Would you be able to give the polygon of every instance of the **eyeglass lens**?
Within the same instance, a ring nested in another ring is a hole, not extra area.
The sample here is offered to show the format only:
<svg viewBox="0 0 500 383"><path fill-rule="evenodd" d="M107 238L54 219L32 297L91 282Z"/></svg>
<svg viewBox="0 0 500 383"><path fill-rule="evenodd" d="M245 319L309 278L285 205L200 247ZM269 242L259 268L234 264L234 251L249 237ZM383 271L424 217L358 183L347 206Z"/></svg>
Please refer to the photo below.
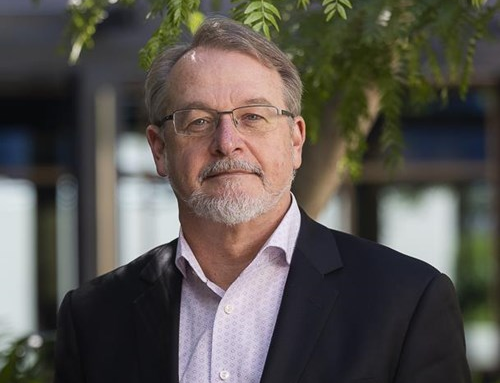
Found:
<svg viewBox="0 0 500 383"><path fill-rule="evenodd" d="M174 125L177 133L187 135L200 135L207 134L215 130L222 114L232 114L233 120L238 130L247 133L255 133L269 131L275 127L278 114L278 108L271 106L245 106L230 111L218 112L214 110L197 109L179 110L174 113Z"/></svg>

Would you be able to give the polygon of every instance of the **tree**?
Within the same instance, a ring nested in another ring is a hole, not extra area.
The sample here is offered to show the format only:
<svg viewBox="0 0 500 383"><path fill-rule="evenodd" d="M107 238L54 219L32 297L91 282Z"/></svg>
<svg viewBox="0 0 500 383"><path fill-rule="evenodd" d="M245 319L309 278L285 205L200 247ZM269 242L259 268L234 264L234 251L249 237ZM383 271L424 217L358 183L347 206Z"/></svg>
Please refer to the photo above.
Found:
<svg viewBox="0 0 500 383"><path fill-rule="evenodd" d="M314 217L320 212L340 182L345 170L356 178L360 173L362 156L366 147L366 137L378 117L383 116L383 127L380 144L387 163L392 166L398 161L402 143L400 128L400 118L404 104L421 105L439 98L445 102L448 88L457 85L463 97L466 93L473 67L473 59L477 42L487 34L488 27L500 5L497 1L467 0L380 0L361 1L351 4L350 0L325 0L318 2L307 0L273 0L239 1L231 0L231 16L274 40L291 56L301 72L305 87L303 115L308 123L309 140L304 150L304 161L294 185L294 191L302 206ZM193 32L203 19L199 0L148 0L150 18L161 18L160 26L139 54L142 66L147 69L155 55L164 47L178 41L184 28ZM133 5L137 0L73 0L69 9L70 15L71 63L76 61L82 49L92 47L97 25L105 20L106 11L109 7Z"/></svg>

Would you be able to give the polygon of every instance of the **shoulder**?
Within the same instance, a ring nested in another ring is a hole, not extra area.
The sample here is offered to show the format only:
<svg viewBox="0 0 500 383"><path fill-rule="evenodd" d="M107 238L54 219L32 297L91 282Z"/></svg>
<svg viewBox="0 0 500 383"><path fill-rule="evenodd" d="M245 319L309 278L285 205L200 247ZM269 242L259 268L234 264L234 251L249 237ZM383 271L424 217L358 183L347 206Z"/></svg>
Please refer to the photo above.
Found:
<svg viewBox="0 0 500 383"><path fill-rule="evenodd" d="M327 228L307 217L303 222L304 226L301 230L308 231L306 235L298 236L301 243L297 243L298 254L300 258L309 260L322 275L323 280L331 282L325 284L327 289L335 289L342 293L342 301L349 302L364 302L370 307L378 307L381 317L386 313L410 318L421 303L431 302L430 307L448 306L456 313L456 294L452 283L449 278L430 264L380 244L345 233ZM344 310L350 311L351 307L348 303ZM311 243L312 238L321 244Z"/></svg>
<svg viewBox="0 0 500 383"><path fill-rule="evenodd" d="M318 264L325 264L336 265L329 269L337 271L353 281L361 281L372 282L377 285L392 285L396 286L415 285L425 285L441 274L438 270L429 264L410 255L404 254L381 244L358 237L350 234L327 228L311 219L303 213L301 231L297 245L308 257Z"/></svg>
<svg viewBox="0 0 500 383"><path fill-rule="evenodd" d="M385 269L392 270L396 269L400 272L411 272L411 273L435 275L439 273L437 269L429 264L410 255L402 253L398 251L378 243L349 234L334 230L331 230L343 262L345 267L361 267L371 272L381 271Z"/></svg>
<svg viewBox="0 0 500 383"><path fill-rule="evenodd" d="M83 284L76 289L68 293L66 300L71 300L72 305L88 307L90 305L117 305L124 301L129 302L142 294L145 289L164 274L169 272L175 266L174 261L176 245L176 240L170 243L162 245L148 251L131 262L112 271L95 278Z"/></svg>

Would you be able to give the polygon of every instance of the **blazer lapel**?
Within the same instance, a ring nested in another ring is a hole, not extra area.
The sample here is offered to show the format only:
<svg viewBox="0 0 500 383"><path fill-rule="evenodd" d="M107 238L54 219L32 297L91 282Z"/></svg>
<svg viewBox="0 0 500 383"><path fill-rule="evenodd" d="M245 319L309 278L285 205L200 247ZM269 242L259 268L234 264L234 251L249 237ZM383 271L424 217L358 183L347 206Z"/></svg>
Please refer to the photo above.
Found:
<svg viewBox="0 0 500 383"><path fill-rule="evenodd" d="M135 300L134 304L139 362L140 377L139 381L151 383L171 383L178 382L178 343L180 300L182 278L174 263L175 256L176 242L160 247L154 259L141 271L141 277L147 287L144 292Z"/></svg>
<svg viewBox="0 0 500 383"><path fill-rule="evenodd" d="M328 278L328 274L342 267L341 261L334 237L329 230L313 221L302 212L301 228L292 260L288 277L262 377L261 383L268 383L281 382L293 383L298 381L304 369L324 325L333 308L336 299L339 293L336 287L334 278Z"/></svg>

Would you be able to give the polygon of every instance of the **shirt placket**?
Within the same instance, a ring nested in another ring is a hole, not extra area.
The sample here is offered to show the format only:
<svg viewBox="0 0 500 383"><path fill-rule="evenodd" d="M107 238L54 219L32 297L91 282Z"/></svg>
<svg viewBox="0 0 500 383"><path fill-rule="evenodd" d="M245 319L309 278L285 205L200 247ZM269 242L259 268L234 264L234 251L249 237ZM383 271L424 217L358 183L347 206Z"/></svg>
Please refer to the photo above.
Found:
<svg viewBox="0 0 500 383"><path fill-rule="evenodd" d="M236 341L237 337L236 332L240 330L240 321L238 313L239 302L234 289L229 289L220 302L216 313L212 336L211 380L213 383L232 382L236 382L237 368L238 363L237 356L237 346Z"/></svg>

